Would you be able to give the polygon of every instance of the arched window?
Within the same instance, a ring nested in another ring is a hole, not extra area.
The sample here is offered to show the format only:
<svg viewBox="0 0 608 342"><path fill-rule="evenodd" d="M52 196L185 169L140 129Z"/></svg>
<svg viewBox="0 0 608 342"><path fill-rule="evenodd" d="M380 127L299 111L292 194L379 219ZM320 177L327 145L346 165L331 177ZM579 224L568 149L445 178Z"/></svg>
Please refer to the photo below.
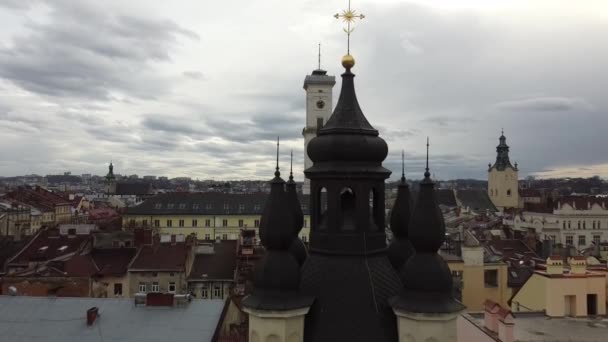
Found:
<svg viewBox="0 0 608 342"><path fill-rule="evenodd" d="M568 229L572 228L571 227L571 221L568 221Z"/></svg>
<svg viewBox="0 0 608 342"><path fill-rule="evenodd" d="M592 229L596 229L596 221L593 221L592 224Z"/></svg>
<svg viewBox="0 0 608 342"><path fill-rule="evenodd" d="M563 221L563 229L566 229L566 221Z"/></svg>
<svg viewBox="0 0 608 342"><path fill-rule="evenodd" d="M377 230L379 228L378 225L379 220L378 219L378 199L376 195L375 189L370 189L369 196L369 207L370 221L376 226L372 226L372 230Z"/></svg>
<svg viewBox="0 0 608 342"><path fill-rule="evenodd" d="M341 230L351 231L356 229L355 215L356 211L356 200L354 191L350 188L346 187L340 191L340 221Z"/></svg>
<svg viewBox="0 0 608 342"><path fill-rule="evenodd" d="M583 229L586 229L586 221L583 221Z"/></svg>
<svg viewBox="0 0 608 342"><path fill-rule="evenodd" d="M319 210L317 213L318 214L317 221L317 225L320 229L322 227L321 223L322 223L328 207L328 202L327 189L324 187L319 190L319 191L317 195L318 206Z"/></svg>
<svg viewBox="0 0 608 342"><path fill-rule="evenodd" d="M580 229L581 229L581 222L579 221L577 221L577 228Z"/></svg>

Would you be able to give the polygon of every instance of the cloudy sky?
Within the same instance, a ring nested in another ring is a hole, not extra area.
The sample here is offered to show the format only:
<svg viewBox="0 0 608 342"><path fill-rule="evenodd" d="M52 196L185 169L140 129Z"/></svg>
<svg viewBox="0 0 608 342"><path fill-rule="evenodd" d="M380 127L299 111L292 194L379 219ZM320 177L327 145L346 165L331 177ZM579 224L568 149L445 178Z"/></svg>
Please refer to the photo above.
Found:
<svg viewBox="0 0 608 342"><path fill-rule="evenodd" d="M113 160L117 174L184 176L203 179L264 179L271 176L275 136L283 137L282 166L288 167L290 149L294 149L296 178L302 179L304 107L303 79L316 65L317 42L323 45L322 67L337 76L342 72L339 60L345 51L345 37L340 24L332 15L346 6L347 0L227 0L223 1L73 0L0 0L0 176L28 174L82 173L105 174L109 160ZM385 165L398 172L401 148L406 151L408 177L420 177L426 136L431 136L431 166L437 178L486 178L487 163L494 160L501 127L505 130L513 160L520 164L520 176L608 176L608 3L604 0L567 1L557 0L417 0L355 0L353 6L368 16L353 33L351 51L357 61L354 70L359 101L367 117L388 142L390 151ZM340 84L339 76L334 92L336 100Z"/></svg>

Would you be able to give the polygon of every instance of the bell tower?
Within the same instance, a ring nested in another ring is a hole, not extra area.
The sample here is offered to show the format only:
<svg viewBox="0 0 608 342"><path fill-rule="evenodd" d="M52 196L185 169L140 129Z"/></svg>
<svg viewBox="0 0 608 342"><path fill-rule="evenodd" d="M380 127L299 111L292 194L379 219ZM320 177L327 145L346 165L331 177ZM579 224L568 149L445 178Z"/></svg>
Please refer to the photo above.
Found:
<svg viewBox="0 0 608 342"><path fill-rule="evenodd" d="M516 162L513 166L509 158L509 147L506 143L506 138L503 130L499 139L499 144L496 148L497 156L494 164L489 164L488 175L488 195L495 206L500 210L507 208L519 208L518 175L518 166Z"/></svg>
<svg viewBox="0 0 608 342"><path fill-rule="evenodd" d="M332 91L335 84L335 76L331 76L327 75L327 71L321 69L320 60L320 43L319 46L319 61L318 68L305 78L303 87L306 92L306 125L302 132L305 141L304 152L305 169L312 167L312 162L308 154L307 149L309 142L317 135L317 131L322 128L329 119L332 113ZM303 189L303 194L310 194L310 180L306 178L304 182Z"/></svg>

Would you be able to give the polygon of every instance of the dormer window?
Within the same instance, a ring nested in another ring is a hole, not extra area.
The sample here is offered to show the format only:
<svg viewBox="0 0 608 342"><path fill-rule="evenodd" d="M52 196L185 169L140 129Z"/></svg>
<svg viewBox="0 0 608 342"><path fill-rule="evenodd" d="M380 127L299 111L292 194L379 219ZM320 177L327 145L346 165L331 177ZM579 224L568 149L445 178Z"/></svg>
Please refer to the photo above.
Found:
<svg viewBox="0 0 608 342"><path fill-rule="evenodd" d="M46 251L48 248L48 246L42 246L44 247L40 247L38 250L38 253L42 253L46 252Z"/></svg>
<svg viewBox="0 0 608 342"><path fill-rule="evenodd" d="M68 247L67 245L64 245L58 248L59 253L60 252L64 252Z"/></svg>
<svg viewBox="0 0 608 342"><path fill-rule="evenodd" d="M260 204L255 204L254 206L254 210L257 211L259 211L261 207Z"/></svg>

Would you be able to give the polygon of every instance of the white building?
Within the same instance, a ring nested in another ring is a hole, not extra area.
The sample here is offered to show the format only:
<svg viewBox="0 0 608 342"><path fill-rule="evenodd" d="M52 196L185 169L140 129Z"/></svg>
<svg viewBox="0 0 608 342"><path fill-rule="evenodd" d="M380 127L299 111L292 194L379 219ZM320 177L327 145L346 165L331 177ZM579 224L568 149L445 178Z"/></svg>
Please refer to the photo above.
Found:
<svg viewBox="0 0 608 342"><path fill-rule="evenodd" d="M524 211L513 219L514 229L522 231L534 230L540 237L553 240L557 243L573 246L580 250L586 248L590 247L593 242L603 242L608 241L608 198L601 198L588 196L584 197L566 197L558 200L556 205L552 212L545 213L529 212Z"/></svg>

